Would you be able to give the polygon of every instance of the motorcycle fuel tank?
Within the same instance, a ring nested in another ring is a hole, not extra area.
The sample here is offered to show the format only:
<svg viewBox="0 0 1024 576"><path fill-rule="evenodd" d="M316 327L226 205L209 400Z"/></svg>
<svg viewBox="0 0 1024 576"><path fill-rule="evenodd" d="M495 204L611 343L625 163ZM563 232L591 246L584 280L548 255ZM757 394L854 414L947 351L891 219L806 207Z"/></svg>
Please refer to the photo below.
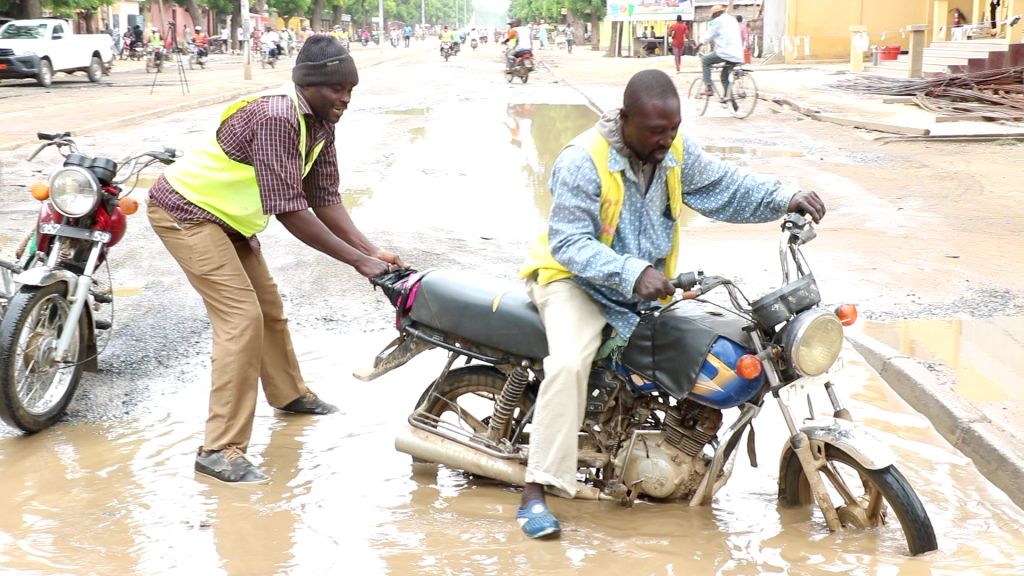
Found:
<svg viewBox="0 0 1024 576"><path fill-rule="evenodd" d="M692 390L687 397L701 404L718 409L725 409L739 406L753 397L762 386L763 374L754 379L744 379L736 373L736 364L740 356L751 353L740 345L727 338L719 336L714 341L708 354L703 361ZM640 394L650 393L658 390L658 386L638 373L619 366L619 371L631 384L634 392Z"/></svg>
<svg viewBox="0 0 1024 576"><path fill-rule="evenodd" d="M736 365L739 358L749 352L742 346L724 337L719 337L715 341L700 370L697 381L689 397L698 402L717 409L725 409L737 406L751 399L761 387L764 377L763 373L754 379L744 379L736 373Z"/></svg>

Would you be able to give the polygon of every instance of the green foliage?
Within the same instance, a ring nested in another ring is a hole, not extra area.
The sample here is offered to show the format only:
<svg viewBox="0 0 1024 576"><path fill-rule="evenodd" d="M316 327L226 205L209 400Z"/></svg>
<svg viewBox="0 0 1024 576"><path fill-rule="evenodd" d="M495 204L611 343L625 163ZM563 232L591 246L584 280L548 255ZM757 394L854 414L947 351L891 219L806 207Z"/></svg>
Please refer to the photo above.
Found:
<svg viewBox="0 0 1024 576"><path fill-rule="evenodd" d="M66 17L71 17L79 10L83 10L91 12L95 12L102 6L106 6L114 4L116 0L44 0L42 4L44 8L50 10L56 15Z"/></svg>
<svg viewBox="0 0 1024 576"><path fill-rule="evenodd" d="M509 17L521 18L524 22L537 21L543 19L549 22L561 20L561 9L564 7L582 19L585 12L594 11L601 15L605 14L606 4L605 0L512 0L508 12Z"/></svg>
<svg viewBox="0 0 1024 576"><path fill-rule="evenodd" d="M268 0L268 6L276 11L281 18L288 17L303 16L309 11L311 4L311 0Z"/></svg>
<svg viewBox="0 0 1024 576"><path fill-rule="evenodd" d="M202 7L212 10L222 15L230 15L232 12L234 3L230 0L197 0L197 4Z"/></svg>

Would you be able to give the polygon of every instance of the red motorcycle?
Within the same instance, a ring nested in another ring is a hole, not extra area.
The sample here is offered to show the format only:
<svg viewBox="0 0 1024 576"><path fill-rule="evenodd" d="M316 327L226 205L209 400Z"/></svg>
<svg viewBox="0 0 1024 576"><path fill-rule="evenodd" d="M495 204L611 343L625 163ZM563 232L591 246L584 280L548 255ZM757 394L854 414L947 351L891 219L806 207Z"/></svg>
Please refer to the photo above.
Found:
<svg viewBox="0 0 1024 576"><path fill-rule="evenodd" d="M512 54L512 61L510 65L508 63L505 72L507 81L511 83L517 76L524 84L528 82L529 75L534 69L534 57L531 50L521 50Z"/></svg>
<svg viewBox="0 0 1024 576"><path fill-rule="evenodd" d="M135 187L121 187L153 163L170 164L178 154L171 148L139 154L116 163L113 159L83 155L69 133L38 133L44 143L29 157L30 161L46 148L55 146L65 159L46 184L40 182L31 187L32 196L41 202L36 228L18 249L18 266L22 271L14 276L10 297L0 327L0 420L31 434L57 422L72 398L83 370L97 370L96 332L112 328L112 313L103 318L103 306L114 303L107 258L109 249L124 238L128 216L138 210L138 203L129 196ZM94 273L107 263L107 281L94 281Z"/></svg>

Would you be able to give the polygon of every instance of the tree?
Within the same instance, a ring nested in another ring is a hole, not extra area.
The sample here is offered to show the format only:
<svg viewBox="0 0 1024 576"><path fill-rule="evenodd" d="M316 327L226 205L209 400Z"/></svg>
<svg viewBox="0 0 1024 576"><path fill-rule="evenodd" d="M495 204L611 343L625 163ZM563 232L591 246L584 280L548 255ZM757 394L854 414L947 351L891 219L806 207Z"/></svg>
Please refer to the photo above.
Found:
<svg viewBox="0 0 1024 576"><path fill-rule="evenodd" d="M288 27L290 19L296 16L302 16L310 9L310 0L269 0L268 5L277 11L278 15L284 19L285 27Z"/></svg>
<svg viewBox="0 0 1024 576"><path fill-rule="evenodd" d="M40 0L0 0L0 12L6 13L11 17L17 19L30 19L42 17L42 5Z"/></svg>

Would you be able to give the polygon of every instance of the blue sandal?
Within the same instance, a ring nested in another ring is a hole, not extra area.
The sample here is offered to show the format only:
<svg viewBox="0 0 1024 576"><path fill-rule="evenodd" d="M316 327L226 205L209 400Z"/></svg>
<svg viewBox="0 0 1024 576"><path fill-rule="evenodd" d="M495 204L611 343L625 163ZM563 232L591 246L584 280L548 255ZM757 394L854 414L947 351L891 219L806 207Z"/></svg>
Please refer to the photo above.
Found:
<svg viewBox="0 0 1024 576"><path fill-rule="evenodd" d="M527 507L518 509L516 517L524 533L530 538L537 539L560 535L560 524L542 500L533 500L527 504Z"/></svg>

